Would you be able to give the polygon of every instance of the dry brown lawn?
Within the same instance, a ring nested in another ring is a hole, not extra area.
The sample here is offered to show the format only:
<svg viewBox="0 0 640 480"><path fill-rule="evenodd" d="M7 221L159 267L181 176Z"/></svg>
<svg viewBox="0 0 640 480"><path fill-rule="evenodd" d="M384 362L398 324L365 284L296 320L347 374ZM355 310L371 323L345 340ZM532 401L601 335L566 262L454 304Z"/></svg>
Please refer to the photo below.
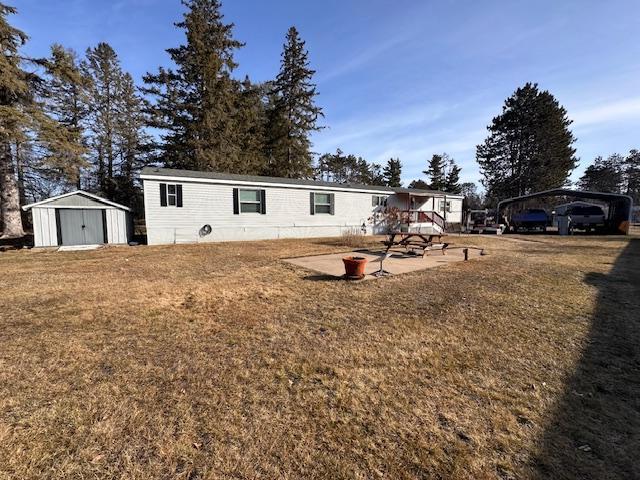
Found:
<svg viewBox="0 0 640 480"><path fill-rule="evenodd" d="M286 257L346 250L339 240L294 240L183 246L111 248L90 252L59 253L34 250L0 253L0 478L125 478L129 479L280 478L640 478L640 239L530 236L505 238L461 237L454 242L488 247L488 258L357 284L325 279L279 260Z"/></svg>

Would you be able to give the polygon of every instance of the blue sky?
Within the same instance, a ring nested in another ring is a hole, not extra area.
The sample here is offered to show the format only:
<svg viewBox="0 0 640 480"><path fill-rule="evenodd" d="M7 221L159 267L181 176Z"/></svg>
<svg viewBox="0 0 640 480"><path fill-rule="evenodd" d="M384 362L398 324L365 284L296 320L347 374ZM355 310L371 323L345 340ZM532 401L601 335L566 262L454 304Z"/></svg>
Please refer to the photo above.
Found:
<svg viewBox="0 0 640 480"><path fill-rule="evenodd" d="M340 149L382 163L390 157L400 157L404 165L403 181L419 178L428 158L434 153L448 152L461 164L463 181L478 181L480 177L475 159L475 146L484 139L490 119L500 112L504 99L525 82L532 81L551 91L569 111L581 164L571 177L576 180L594 157L640 147L640 1L564 0L459 0L351 0L296 1L292 0L225 0L223 9L227 21L235 23L235 36L247 45L237 53L238 77L248 74L254 80L268 80L276 75L286 28L295 24L306 41L320 94L317 102L324 108L326 129L314 136L314 150L323 153ZM181 43L183 34L172 25L183 12L179 0L3 0L20 10L11 23L25 30L31 38L26 50L31 55L46 55L50 44L57 41L80 52L102 40L113 44L125 67L139 81L143 74L169 62L164 49Z"/></svg>

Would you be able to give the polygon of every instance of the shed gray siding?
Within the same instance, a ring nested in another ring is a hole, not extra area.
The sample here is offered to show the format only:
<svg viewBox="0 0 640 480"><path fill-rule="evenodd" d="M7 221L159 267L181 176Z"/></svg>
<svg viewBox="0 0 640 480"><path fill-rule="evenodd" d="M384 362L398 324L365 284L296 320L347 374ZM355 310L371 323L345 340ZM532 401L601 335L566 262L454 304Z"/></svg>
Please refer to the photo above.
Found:
<svg viewBox="0 0 640 480"><path fill-rule="evenodd" d="M125 211L111 208L105 210L106 219L107 241L110 244L125 244L129 242L131 238L131 222L130 215Z"/></svg>
<svg viewBox="0 0 640 480"><path fill-rule="evenodd" d="M34 233L34 245L38 247L58 246L57 231L57 226L55 214L55 209L39 207L31 208Z"/></svg>
<svg viewBox="0 0 640 480"><path fill-rule="evenodd" d="M130 241L132 232L131 223L131 217L129 211L111 202L103 203L97 198L93 198L80 191L60 198L55 198L41 202L33 206L27 206L32 212L34 235L34 246L39 247L52 247L60 245L60 235L62 229L58 228L56 210L93 210L104 212L103 217L107 243L112 244L126 244Z"/></svg>
<svg viewBox="0 0 640 480"><path fill-rule="evenodd" d="M88 207L105 208L105 204L87 196L78 193L73 195L53 200L47 203L47 207Z"/></svg>

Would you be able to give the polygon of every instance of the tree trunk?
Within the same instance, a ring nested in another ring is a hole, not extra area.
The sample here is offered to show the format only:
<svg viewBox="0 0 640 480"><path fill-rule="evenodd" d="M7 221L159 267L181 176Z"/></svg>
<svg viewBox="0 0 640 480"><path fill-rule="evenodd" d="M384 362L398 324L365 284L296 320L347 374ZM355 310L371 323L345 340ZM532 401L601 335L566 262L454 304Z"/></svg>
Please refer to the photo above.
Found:
<svg viewBox="0 0 640 480"><path fill-rule="evenodd" d="M26 196L25 182L24 163L24 158L21 143L16 143L15 151L16 159L17 182L19 195L19 205L24 205L27 203ZM25 224L29 226L29 222L28 213L21 210L21 216L24 227Z"/></svg>
<svg viewBox="0 0 640 480"><path fill-rule="evenodd" d="M16 180L10 145L5 143L0 146L0 214L3 226L3 230L0 236L6 238L14 238L24 236L21 214L18 185Z"/></svg>
<svg viewBox="0 0 640 480"><path fill-rule="evenodd" d="M105 180L104 159L102 149L102 141L100 138L98 141L97 154L98 152L98 170L97 174L98 180L98 189L100 193L104 194L105 190Z"/></svg>

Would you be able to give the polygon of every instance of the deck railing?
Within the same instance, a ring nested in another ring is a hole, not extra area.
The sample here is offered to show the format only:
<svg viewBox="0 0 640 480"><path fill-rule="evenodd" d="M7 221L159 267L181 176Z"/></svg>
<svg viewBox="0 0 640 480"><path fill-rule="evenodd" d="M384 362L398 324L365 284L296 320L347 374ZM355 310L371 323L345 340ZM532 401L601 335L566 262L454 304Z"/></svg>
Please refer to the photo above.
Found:
<svg viewBox="0 0 640 480"><path fill-rule="evenodd" d="M401 222L409 225L413 223L431 223L438 226L443 232L446 230L446 223L444 218L438 213L433 211L411 210L405 210L400 212L400 216Z"/></svg>

